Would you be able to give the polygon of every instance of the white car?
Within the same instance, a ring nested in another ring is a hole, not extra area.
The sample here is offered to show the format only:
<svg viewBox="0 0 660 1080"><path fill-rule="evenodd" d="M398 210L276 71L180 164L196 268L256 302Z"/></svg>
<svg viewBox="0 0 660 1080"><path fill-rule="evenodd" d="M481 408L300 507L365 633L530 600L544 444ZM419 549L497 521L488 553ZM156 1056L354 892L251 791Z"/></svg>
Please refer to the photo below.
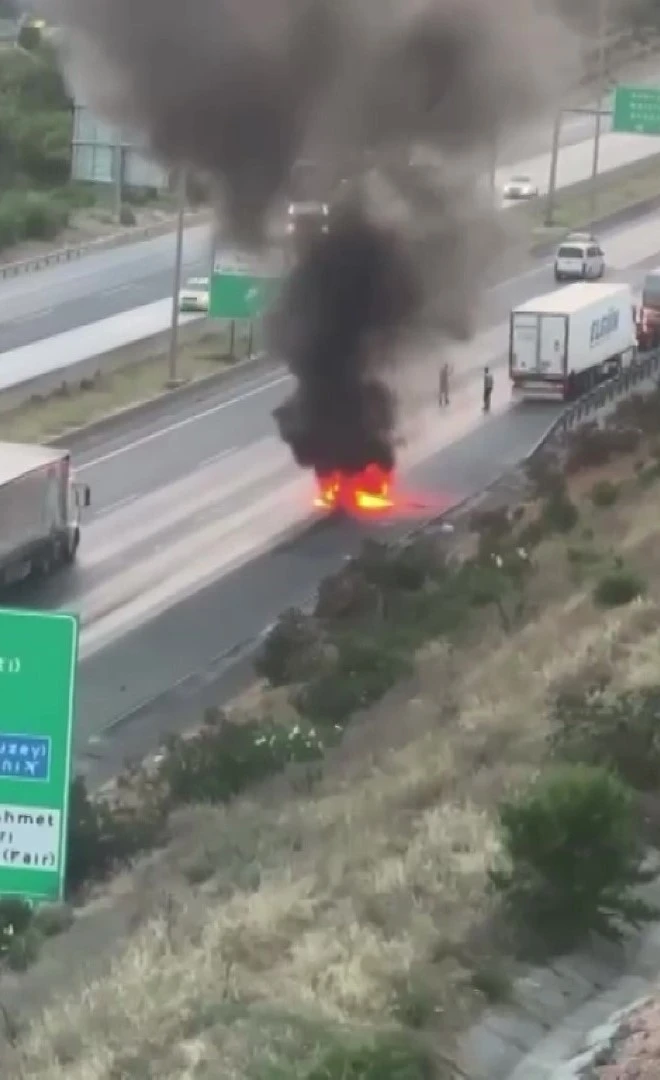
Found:
<svg viewBox="0 0 660 1080"><path fill-rule="evenodd" d="M209 294L210 286L208 277L202 278L192 278L188 280L179 294L179 311L186 313L190 313L195 312L204 313L208 312L209 302Z"/></svg>
<svg viewBox="0 0 660 1080"><path fill-rule="evenodd" d="M573 280L597 280L603 277L605 270L605 262L604 253L596 239L585 234L573 234L565 239L557 250L555 258L554 271L556 281Z"/></svg>
<svg viewBox="0 0 660 1080"><path fill-rule="evenodd" d="M329 214L329 207L327 203L307 201L290 203L288 207L286 232L290 237L297 233L318 234L327 234L329 230L328 224Z"/></svg>
<svg viewBox="0 0 660 1080"><path fill-rule="evenodd" d="M503 198L510 200L523 200L532 199L538 197L539 193L538 187L529 176L513 176L505 185L503 189Z"/></svg>

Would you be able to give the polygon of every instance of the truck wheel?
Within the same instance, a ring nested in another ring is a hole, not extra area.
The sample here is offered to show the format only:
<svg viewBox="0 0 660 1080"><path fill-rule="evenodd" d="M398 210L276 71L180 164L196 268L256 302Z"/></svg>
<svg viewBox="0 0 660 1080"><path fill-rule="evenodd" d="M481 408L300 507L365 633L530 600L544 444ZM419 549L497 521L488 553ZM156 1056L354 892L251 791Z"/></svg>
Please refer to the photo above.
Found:
<svg viewBox="0 0 660 1080"><path fill-rule="evenodd" d="M64 556L64 560L67 565L71 565L75 562L80 542L80 531L77 527L71 536L70 540L65 550Z"/></svg>

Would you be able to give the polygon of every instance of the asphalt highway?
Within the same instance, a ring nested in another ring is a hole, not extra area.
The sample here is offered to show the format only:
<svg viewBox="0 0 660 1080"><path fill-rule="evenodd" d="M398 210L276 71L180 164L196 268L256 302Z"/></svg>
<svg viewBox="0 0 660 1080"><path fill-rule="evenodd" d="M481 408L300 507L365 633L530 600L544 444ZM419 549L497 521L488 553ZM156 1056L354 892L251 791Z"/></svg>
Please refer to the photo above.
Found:
<svg viewBox="0 0 660 1080"><path fill-rule="evenodd" d="M79 566L44 585L3 598L5 602L80 612L83 627L80 672L78 752L83 755L105 727L196 671L216 672L234 663L240 652L284 607L301 602L324 574L358 543L359 528L322 521L312 507L311 478L296 468L275 433L270 413L291 385L272 364L245 381L238 373L216 395L188 404L167 403L145 422L77 442L72 448L80 475L92 485L94 505L84 530ZM557 413L552 407L511 408L506 370L506 321L511 306L554 287L551 266L542 263L492 288L484 302L480 330L473 342L450 351L455 370L452 405L443 415L434 407L439 355L436 345L415 343L405 370L403 432L409 439L401 458L401 499L411 501L405 525L444 509L479 489L531 448ZM645 265L655 262L660 243L660 216L608 236L612 277L639 285ZM495 372L494 414L484 419L480 412L481 369L487 362ZM158 722L151 718L148 737L153 740Z"/></svg>
<svg viewBox="0 0 660 1080"><path fill-rule="evenodd" d="M174 235L165 236L90 255L81 260L0 282L0 352L20 347L164 298L171 295L175 244ZM547 180L550 131L541 126L523 134L502 151L497 183L502 184L516 171L529 172L542 190ZM560 155L559 187L588 176L591 162L589 141L593 130L593 117L567 116L562 129L562 146L566 148L565 160ZM607 136L603 141L601 163L603 172L636 158L657 152L654 140L633 136ZM207 275L210 267L212 241L210 229L204 225L185 230L183 276Z"/></svg>

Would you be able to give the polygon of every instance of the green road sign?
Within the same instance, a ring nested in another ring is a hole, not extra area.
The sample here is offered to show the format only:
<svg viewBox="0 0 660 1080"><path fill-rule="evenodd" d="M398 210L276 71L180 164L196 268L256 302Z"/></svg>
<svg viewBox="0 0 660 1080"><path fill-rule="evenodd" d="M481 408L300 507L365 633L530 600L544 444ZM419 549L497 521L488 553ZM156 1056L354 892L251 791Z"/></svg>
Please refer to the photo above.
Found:
<svg viewBox="0 0 660 1080"><path fill-rule="evenodd" d="M13 894L34 900L61 900L64 888L75 691L78 650L78 619L71 615L0 609L0 896Z"/></svg>
<svg viewBox="0 0 660 1080"><path fill-rule="evenodd" d="M660 134L660 89L644 86L617 86L614 93L613 131L625 133Z"/></svg>
<svg viewBox="0 0 660 1080"><path fill-rule="evenodd" d="M278 273L271 260L261 259L235 251L216 254L210 286L209 303L209 317L226 320L252 320L260 317L272 302L279 277Z"/></svg>
<svg viewBox="0 0 660 1080"><path fill-rule="evenodd" d="M273 279L263 279L245 276L213 274L210 287L209 310L210 317L227 320L251 320L260 317L269 305L273 292Z"/></svg>

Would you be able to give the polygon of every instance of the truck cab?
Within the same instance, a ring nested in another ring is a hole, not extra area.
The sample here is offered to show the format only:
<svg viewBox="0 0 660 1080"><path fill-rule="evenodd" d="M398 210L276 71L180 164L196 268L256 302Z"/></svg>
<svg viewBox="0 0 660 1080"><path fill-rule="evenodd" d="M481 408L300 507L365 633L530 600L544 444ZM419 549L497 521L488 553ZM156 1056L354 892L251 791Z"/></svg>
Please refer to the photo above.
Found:
<svg viewBox="0 0 660 1080"><path fill-rule="evenodd" d="M641 304L636 308L635 315L637 342L640 350L645 351L658 347L660 343L660 267L648 272L645 277L642 288Z"/></svg>

